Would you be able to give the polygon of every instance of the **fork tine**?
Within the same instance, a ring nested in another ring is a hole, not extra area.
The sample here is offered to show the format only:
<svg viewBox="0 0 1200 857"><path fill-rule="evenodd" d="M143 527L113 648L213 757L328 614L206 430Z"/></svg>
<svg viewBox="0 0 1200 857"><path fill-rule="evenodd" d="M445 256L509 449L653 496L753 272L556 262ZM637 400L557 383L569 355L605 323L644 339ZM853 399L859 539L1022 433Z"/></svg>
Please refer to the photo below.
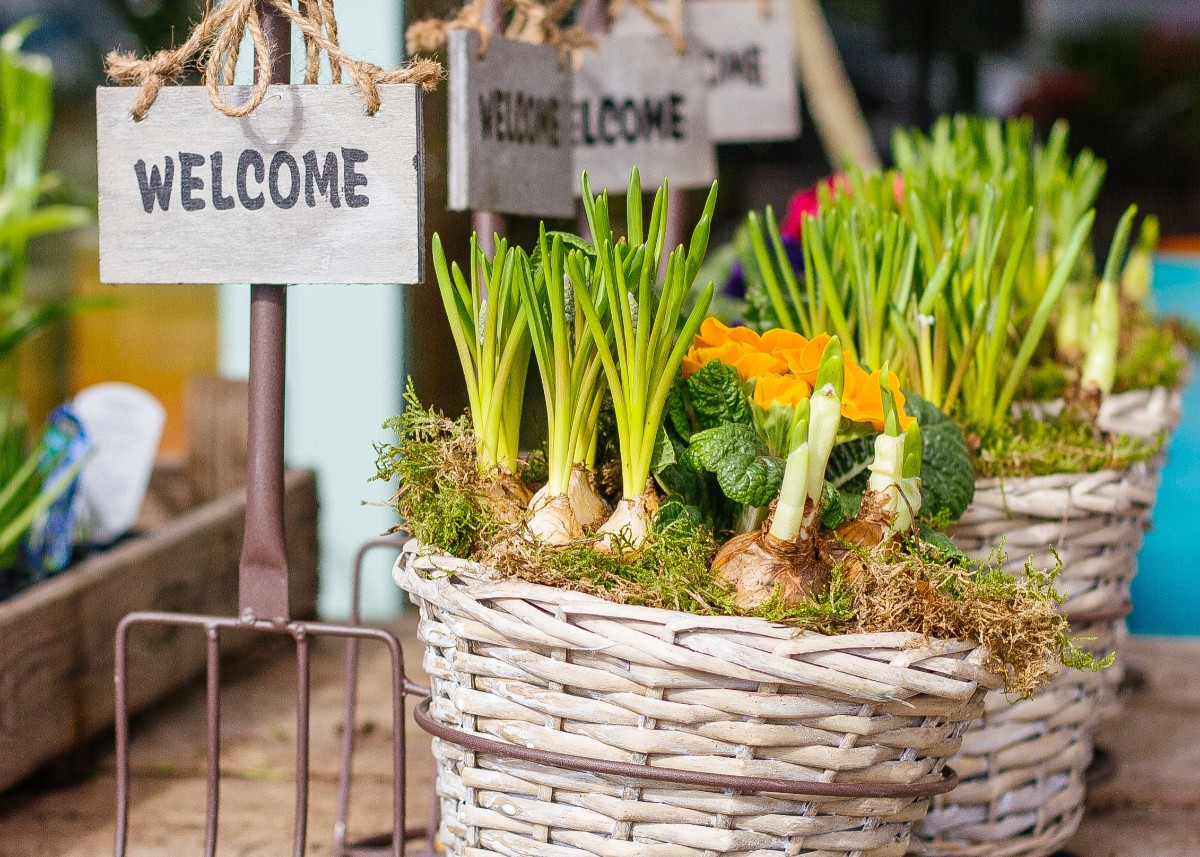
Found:
<svg viewBox="0 0 1200 857"><path fill-rule="evenodd" d="M207 692L206 697L207 719L207 780L205 846L206 857L215 857L217 840L220 774L220 653L219 628L211 624L206 627L207 665Z"/></svg>
<svg viewBox="0 0 1200 857"><path fill-rule="evenodd" d="M115 638L114 680L115 686L115 746L117 767L116 776L117 817L114 849L115 857L124 857L126 852L129 809L129 764L128 741L129 723L127 693L127 648L129 628L136 619L132 616L126 616L119 622Z"/></svg>
<svg viewBox="0 0 1200 857"><path fill-rule="evenodd" d="M295 623L293 632L296 642L297 674L297 716L296 753L296 795L294 853L296 857L304 857L306 845L308 801L309 759L310 672L309 640L306 628L302 623Z"/></svg>

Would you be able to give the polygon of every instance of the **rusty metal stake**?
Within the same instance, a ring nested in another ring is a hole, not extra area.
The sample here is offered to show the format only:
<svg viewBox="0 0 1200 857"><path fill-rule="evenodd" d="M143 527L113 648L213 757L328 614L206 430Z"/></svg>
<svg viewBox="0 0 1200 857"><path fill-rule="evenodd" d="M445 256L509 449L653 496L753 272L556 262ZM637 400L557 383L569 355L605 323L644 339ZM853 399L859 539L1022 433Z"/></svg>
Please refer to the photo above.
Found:
<svg viewBox="0 0 1200 857"><path fill-rule="evenodd" d="M207 780L205 856L216 857L218 835L220 776L220 640L224 630L252 631L291 637L295 643L297 695L296 790L293 854L302 857L306 851L308 812L310 679L310 641L318 636L345 639L356 655L359 640L375 640L386 646L390 655L393 711L393 828L383 852L402 857L405 844L405 695L422 690L406 679L400 642L385 630L291 619L283 517L283 434L285 369L286 285L256 284L252 286L247 465L247 509L239 578L239 616L223 617L161 612L133 612L119 623L115 643L115 696L117 787L116 857L127 854L130 781L128 684L128 654L130 634L136 626L153 625L197 628L205 633L207 652ZM271 4L259 4L258 11L271 53L271 83L287 83L290 77L290 28L287 19Z"/></svg>
<svg viewBox="0 0 1200 857"><path fill-rule="evenodd" d="M394 833L379 834L355 841L348 841L348 821L355 740L355 729L357 706L358 640L352 638L347 642L345 672L346 700L344 712L337 813L334 831L333 857L386 857L393 849ZM368 553L382 549L402 551L409 538L380 538L366 541L356 551L352 571L352 597L349 624L356 627L360 624L361 583L364 560ZM431 807L431 814L426 828L406 827L404 833L406 840L425 839L429 844L428 851L415 857L430 857L433 853L433 844L440 821L439 804L435 786ZM429 688L415 684L406 678L403 683L406 694L418 697L429 697Z"/></svg>
<svg viewBox="0 0 1200 857"><path fill-rule="evenodd" d="M480 210L472 212L472 229L475 233L480 247L489 257L495 254L496 237L505 237L507 233L507 220L504 215L498 212ZM507 0L487 0L483 12L483 25L492 33L504 34L505 11L508 4Z"/></svg>

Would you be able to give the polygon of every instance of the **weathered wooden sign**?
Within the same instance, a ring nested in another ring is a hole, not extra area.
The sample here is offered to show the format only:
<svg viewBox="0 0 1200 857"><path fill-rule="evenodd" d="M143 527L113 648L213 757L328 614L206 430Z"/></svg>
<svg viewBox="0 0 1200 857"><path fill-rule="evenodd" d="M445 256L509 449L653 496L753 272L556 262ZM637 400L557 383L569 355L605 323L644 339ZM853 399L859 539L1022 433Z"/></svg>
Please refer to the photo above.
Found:
<svg viewBox="0 0 1200 857"><path fill-rule="evenodd" d="M382 106L374 116L366 116L360 92L353 86L271 86L265 101L248 117L230 119L213 108L204 87L164 87L144 120L132 120L130 110L138 93L135 88L98 88L97 96L100 260L101 280L110 283L417 283L423 280L423 167L420 93L414 84L379 86ZM234 87L227 95L234 103L250 95L250 87Z"/></svg>
<svg viewBox="0 0 1200 857"><path fill-rule="evenodd" d="M584 51L584 60L574 77L575 174L587 171L593 191L624 189L634 166L639 168L643 187L652 188L668 178L673 188L708 186L715 177L715 154L709 133L703 64L690 52L683 56L676 54L669 40L661 35L628 35L615 29L594 51Z"/></svg>
<svg viewBox="0 0 1200 857"><path fill-rule="evenodd" d="M708 87L709 134L715 142L744 142L792 139L800 134L800 115L792 27L788 0L693 0L685 6L686 21L685 34L690 50L696 51L705 61L705 81Z"/></svg>
<svg viewBox="0 0 1200 857"><path fill-rule="evenodd" d="M449 34L449 205L453 210L474 209L535 216L564 217L574 213L570 67L560 65L558 51L551 46L522 43L496 36L489 40L486 54L480 57L480 36L476 31L452 30Z"/></svg>

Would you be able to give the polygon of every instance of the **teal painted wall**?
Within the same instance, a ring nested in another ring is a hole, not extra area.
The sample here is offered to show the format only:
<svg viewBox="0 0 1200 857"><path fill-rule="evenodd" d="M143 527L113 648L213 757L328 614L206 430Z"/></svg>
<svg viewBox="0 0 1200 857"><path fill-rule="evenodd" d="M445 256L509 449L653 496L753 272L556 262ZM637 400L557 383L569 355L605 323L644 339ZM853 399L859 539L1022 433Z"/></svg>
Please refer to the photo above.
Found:
<svg viewBox="0 0 1200 857"><path fill-rule="evenodd" d="M372 441L385 439L380 424L399 410L403 388L404 287L400 286L361 285L305 286L289 288L288 365L285 453L288 465L314 467L318 476L321 553L319 610L323 617L336 620L348 615L350 595L350 564L357 546L395 523L395 514L388 509L362 505L363 501L382 502L392 493L388 486L367 482L374 472ZM392 68L403 59L403 3L399 0L357 0L337 5L340 42L349 55ZM245 377L248 367L249 287L225 285L220 292L220 355L222 372L231 377ZM372 555L364 575L363 616L382 619L395 614L403 603L398 589L391 581L389 571L394 558L379 550ZM304 64L303 45L296 36L293 46L293 80L302 79ZM248 43L240 56L239 81L250 82L252 49Z"/></svg>
<svg viewBox="0 0 1200 857"><path fill-rule="evenodd" d="M1172 440L1163 474L1153 525L1139 556L1139 569L1132 586L1134 610L1129 619L1130 630L1137 634L1200 635L1200 552L1193 540L1197 531L1196 508L1200 469L1200 367L1193 359L1192 381L1185 394L1183 421ZM1200 258L1160 257L1156 262L1154 274L1155 301L1159 313L1180 315L1200 325Z"/></svg>

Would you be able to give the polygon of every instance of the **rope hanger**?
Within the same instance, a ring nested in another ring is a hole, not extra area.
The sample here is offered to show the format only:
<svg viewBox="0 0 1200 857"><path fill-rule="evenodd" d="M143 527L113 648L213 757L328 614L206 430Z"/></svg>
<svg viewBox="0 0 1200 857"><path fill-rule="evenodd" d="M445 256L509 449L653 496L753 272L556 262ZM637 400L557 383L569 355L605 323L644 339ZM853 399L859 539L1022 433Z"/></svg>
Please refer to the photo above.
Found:
<svg viewBox="0 0 1200 857"><path fill-rule="evenodd" d="M430 92L445 74L439 62L425 58L416 59L396 70L386 70L371 62L351 58L340 47L333 0L299 0L298 10L287 0L231 0L214 11L209 7L184 44L140 59L130 52L112 51L106 58L106 72L114 82L142 87L131 112L135 121L143 119L153 104L162 86L174 83L192 60L202 73L211 104L227 117L245 117L254 111L265 99L271 76L271 50L264 33L258 9L260 2L275 9L303 34L306 56L305 85L317 84L322 52L328 59L334 85L342 82L343 70L365 98L367 115L374 115L380 107L379 84L413 83ZM251 98L236 105L226 100L218 87L232 84L243 38L248 31L255 49L256 80Z"/></svg>

